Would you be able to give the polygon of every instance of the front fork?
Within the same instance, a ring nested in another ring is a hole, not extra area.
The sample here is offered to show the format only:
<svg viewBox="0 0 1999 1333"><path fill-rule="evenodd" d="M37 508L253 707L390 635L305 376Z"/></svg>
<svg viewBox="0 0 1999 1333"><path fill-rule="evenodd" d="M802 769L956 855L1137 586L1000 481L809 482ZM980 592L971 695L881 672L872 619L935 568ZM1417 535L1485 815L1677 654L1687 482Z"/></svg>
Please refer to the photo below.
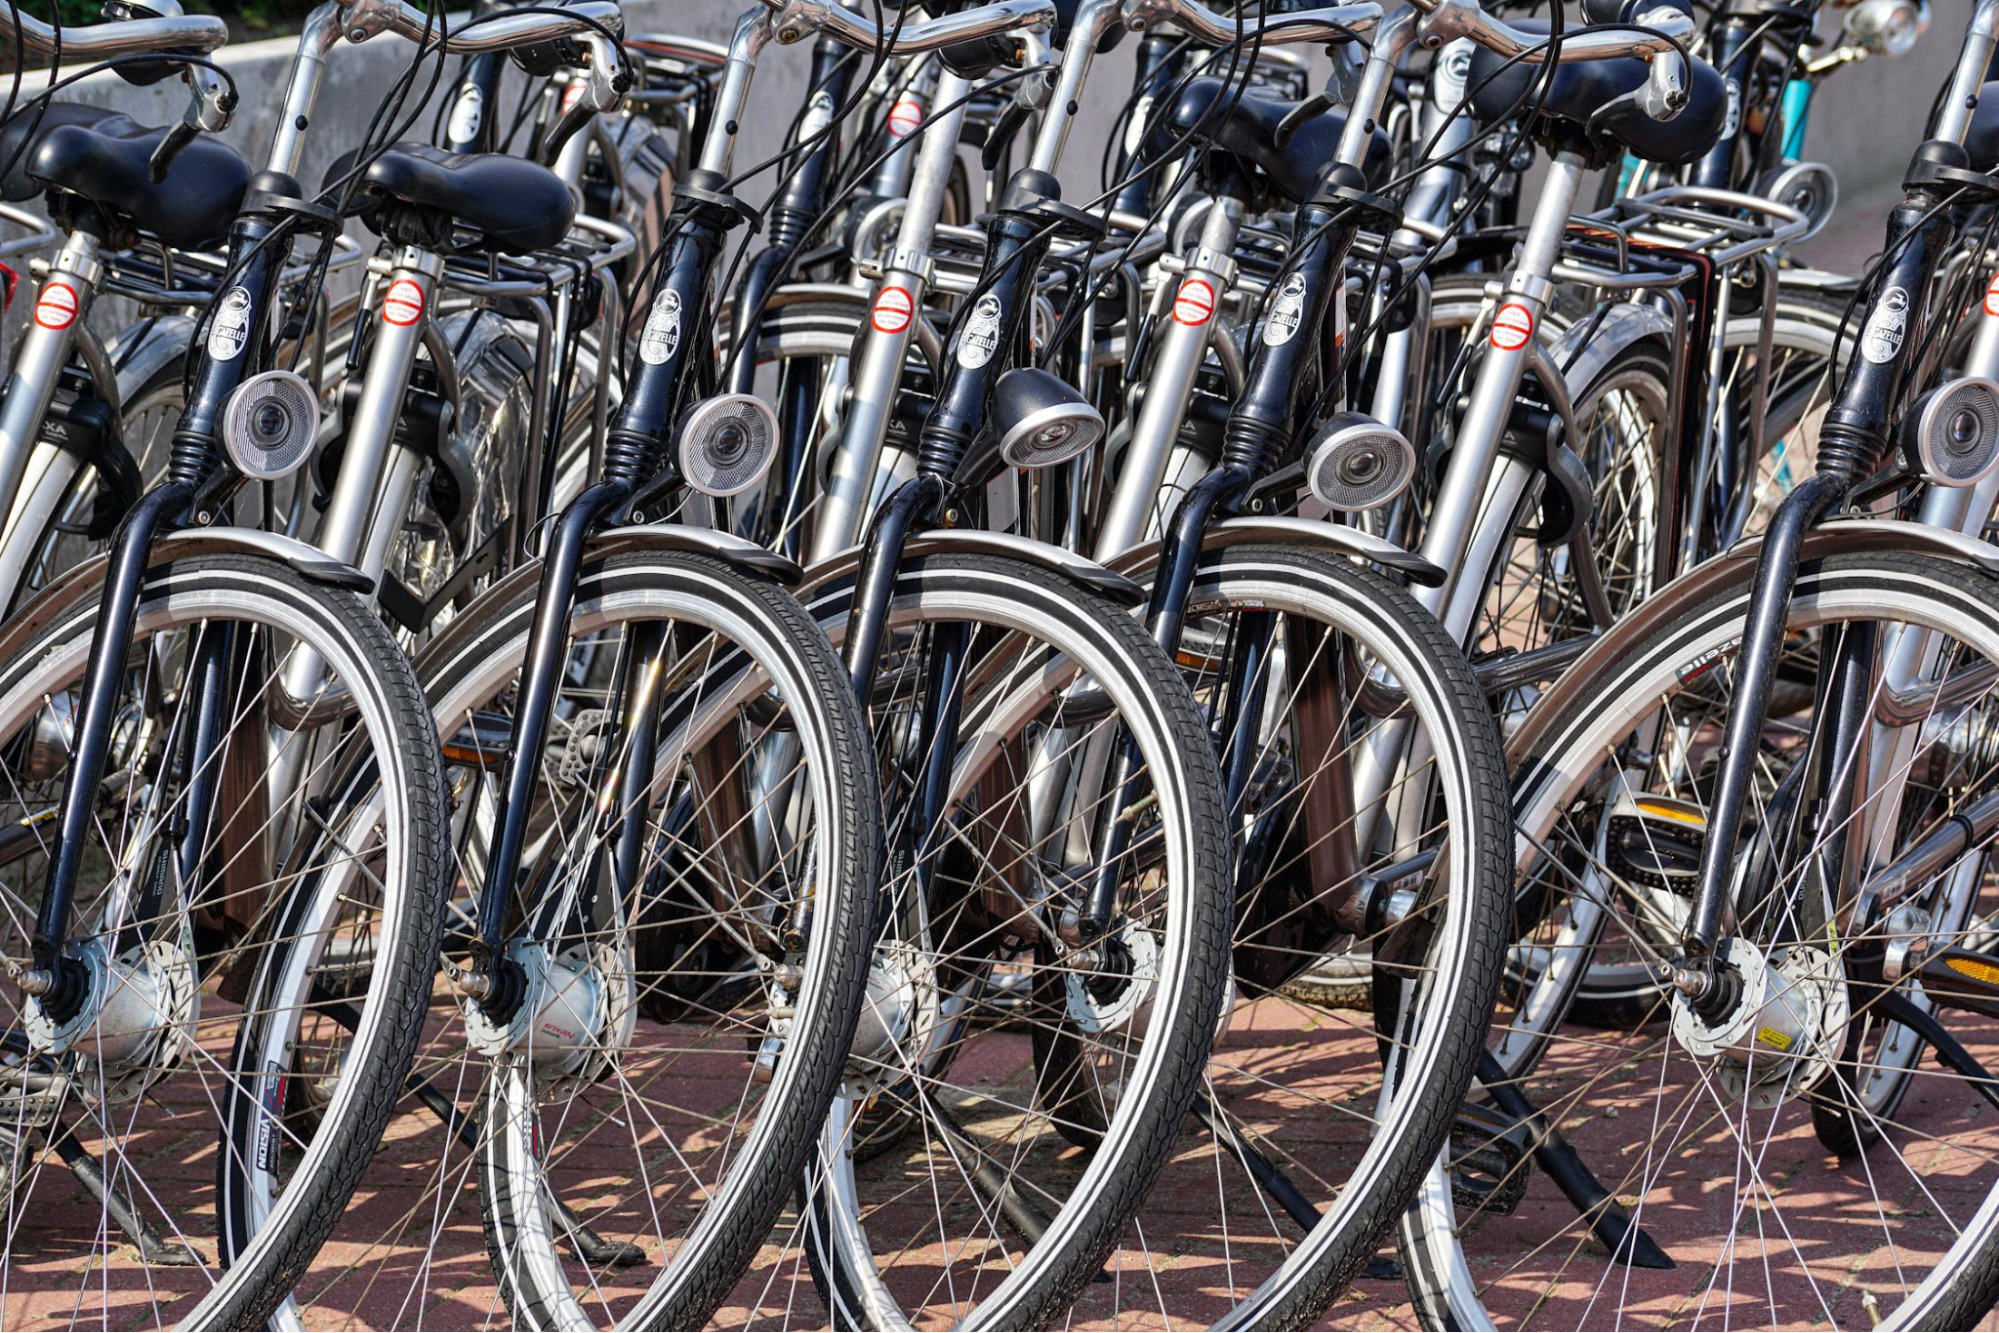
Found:
<svg viewBox="0 0 1999 1333"><path fill-rule="evenodd" d="M66 953L72 902L110 752L112 732L136 626L137 610L154 537L179 525L226 470L217 424L230 397L261 361L286 247L262 243L270 228L261 218L240 218L231 231L230 257L239 281L219 302L243 293L246 335L237 341L211 337L208 352L199 359L189 404L175 433L167 479L137 502L114 537L85 672L70 764L58 810L56 839L32 940L32 964L19 983L58 1024L78 1015L89 995L84 965ZM188 810L209 809L220 773L210 754L197 754L189 772ZM52 278L42 293L43 302L60 278ZM191 681L200 663L189 666Z"/></svg>
<svg viewBox="0 0 1999 1333"><path fill-rule="evenodd" d="M1841 391L1822 428L1818 470L1785 499L1774 514L1760 551L1737 669L1737 690L1725 725L1718 782L1699 868L1698 892L1681 937L1687 964L1676 971L1675 986L1701 1012L1724 1012L1735 990L1718 957L1734 890L1736 848L1756 773L1804 536L1884 461L1898 397L1925 338L1925 300L1936 265L1953 232L1930 191L1918 185L1890 217L1887 245L1895 258L1883 273ZM1813 759L1813 777L1825 785L1852 784L1865 728L1840 727L1830 755ZM1866 689L1866 682L1845 680L1846 673L1872 673L1874 655L1848 651L1835 654L1819 696L1835 705ZM1840 836L1818 856L1814 881L1835 896L1844 878L1848 839ZM1805 795L1805 808L1844 818L1851 804L1823 786ZM1778 903L1770 909L1780 918L1790 914Z"/></svg>
<svg viewBox="0 0 1999 1333"><path fill-rule="evenodd" d="M1054 223L1037 205L1044 199L1059 204L1059 186L1048 174L1025 167L1016 172L988 228L986 258L971 297L963 303L951 327L935 405L920 431L917 474L887 496L871 518L848 619L843 655L855 693L867 709L886 640L895 586L909 537L933 521L942 508L967 451L984 428L992 388L1022 343L1025 317ZM919 773L911 831L925 840L937 836L948 803L965 655L970 647L966 626L943 626L932 643L918 735L926 747ZM926 841L915 858L917 902L927 893L932 845Z"/></svg>
<svg viewBox="0 0 1999 1333"><path fill-rule="evenodd" d="M674 482L666 443L694 391L695 361L708 337L701 320L721 243L737 217L734 201L717 191L723 179L711 170L696 170L676 190L676 209L688 218L672 240L652 296L632 378L607 439L605 477L585 489L557 516L548 540L501 780L502 791L492 849L477 897L477 929L469 971L455 975L461 989L494 1021L508 1022L525 998L525 977L504 952L507 901L519 877L534 793L564 673L576 587L588 539L602 524L646 504ZM626 789L643 793L652 778L651 741L634 753L646 756L646 772L635 775L628 763ZM632 722L650 729L657 716L656 702ZM643 831L628 820L620 840L637 839ZM620 866L636 866L636 855L621 854ZM650 635L639 635L639 648L650 645Z"/></svg>

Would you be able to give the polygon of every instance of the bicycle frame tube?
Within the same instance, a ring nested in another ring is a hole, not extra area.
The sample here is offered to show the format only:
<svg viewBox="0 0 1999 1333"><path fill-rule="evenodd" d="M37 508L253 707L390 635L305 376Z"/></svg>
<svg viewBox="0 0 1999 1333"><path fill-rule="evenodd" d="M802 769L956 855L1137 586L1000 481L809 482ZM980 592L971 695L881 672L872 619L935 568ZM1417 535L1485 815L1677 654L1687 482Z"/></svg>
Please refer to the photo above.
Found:
<svg viewBox="0 0 1999 1333"><path fill-rule="evenodd" d="M394 435L444 265L441 256L407 246L396 260L381 291L397 293L396 310L407 310L407 298L414 290L419 312L415 320L391 319L387 302L378 314L359 399L347 431L338 475L315 541L331 558L356 566L372 578L378 576L385 562L388 540L409 499L407 484L400 496L382 484L395 450Z"/></svg>
<svg viewBox="0 0 1999 1333"><path fill-rule="evenodd" d="M822 561L858 542L876 481L895 397L932 268L930 249L955 160L960 128L966 109L962 104L970 84L948 71L937 79L935 105L949 107L925 128L894 246L870 304L871 316L854 359L853 390L841 427L840 445L831 461L827 483L818 504L808 564Z"/></svg>
<svg viewBox="0 0 1999 1333"><path fill-rule="evenodd" d="M1910 760L1920 740L1920 728L1882 723L1872 733L1867 754L1866 790L1873 794L1857 816L1863 873L1883 863L1898 821L1901 797L1909 779ZM1999 471L1968 487L1927 486L1915 519L1926 526L1973 535L1981 533L1999 506ZM1934 674L1942 640L1936 632L1897 625L1887 630L1882 651L1881 687L1888 698L1914 695ZM1999 377L1999 315L1987 311L1981 302L1973 316L1977 325L1963 371L1966 376Z"/></svg>
<svg viewBox="0 0 1999 1333"><path fill-rule="evenodd" d="M0 546L33 539L38 534L14 531L21 487L59 378L73 351L77 329L88 314L103 273L100 240L84 231L71 232L56 258L53 270L35 297L34 317L23 330L0 410L0 500L10 518L0 536ZM0 586L0 608L10 607L15 589Z"/></svg>
<svg viewBox="0 0 1999 1333"><path fill-rule="evenodd" d="M1747 16L1732 16L1722 23L1713 37L1708 59L1724 79L1728 109L1720 137L1689 170L1689 184L1713 188L1731 188L1735 183L1735 160L1737 148L1745 121L1745 101L1762 45L1760 31L1768 25Z"/></svg>
<svg viewBox="0 0 1999 1333"><path fill-rule="evenodd" d="M413 290L418 317L406 322L389 319L386 301L378 317L373 342L361 380L363 390L347 430L339 471L314 543L332 559L357 567L378 590L392 543L413 495L422 460L414 451L396 446L394 436L431 309L442 257L406 246L381 289L406 299ZM324 665L317 654L301 646L289 654L283 677L283 689L293 699L310 700L321 691ZM290 746L276 753L270 768L268 790L274 808L280 808L297 783L306 755ZM397 300L396 309L407 310L408 299Z"/></svg>
<svg viewBox="0 0 1999 1333"><path fill-rule="evenodd" d="M1237 273L1233 254L1243 208L1239 200L1224 195L1216 197L1204 216L1200 240L1182 276L1170 319L1161 323L1154 339L1156 350L1146 383L1146 393L1133 426L1116 486L1110 494L1094 552L1095 560L1106 564L1146 538L1151 525L1169 522L1162 490L1170 457L1214 332L1214 321Z"/></svg>
<svg viewBox="0 0 1999 1333"><path fill-rule="evenodd" d="M1457 595L1458 585L1468 579L1467 555L1482 524L1498 524L1510 534L1514 509L1499 510L1497 490L1520 485L1516 467L1497 468L1500 447L1552 284L1550 279L1585 170L1580 156L1558 152L1550 163L1547 179L1494 321L1467 409L1455 435L1450 461L1431 512L1420 554L1447 572L1440 587L1414 589L1414 595L1461 642L1472 630L1478 601ZM1468 573L1482 598L1485 567Z"/></svg>

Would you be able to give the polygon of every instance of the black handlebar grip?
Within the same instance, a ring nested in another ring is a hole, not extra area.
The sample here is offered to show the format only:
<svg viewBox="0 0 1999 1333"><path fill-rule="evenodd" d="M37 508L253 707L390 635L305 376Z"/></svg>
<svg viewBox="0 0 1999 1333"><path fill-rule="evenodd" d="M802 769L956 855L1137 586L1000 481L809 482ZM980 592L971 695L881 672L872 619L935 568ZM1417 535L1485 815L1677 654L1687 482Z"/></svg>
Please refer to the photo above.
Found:
<svg viewBox="0 0 1999 1333"><path fill-rule="evenodd" d="M1690 19L1696 17L1689 0L1583 0L1582 8L1585 21L1590 24L1637 24L1640 15L1664 6L1668 6L1679 10Z"/></svg>

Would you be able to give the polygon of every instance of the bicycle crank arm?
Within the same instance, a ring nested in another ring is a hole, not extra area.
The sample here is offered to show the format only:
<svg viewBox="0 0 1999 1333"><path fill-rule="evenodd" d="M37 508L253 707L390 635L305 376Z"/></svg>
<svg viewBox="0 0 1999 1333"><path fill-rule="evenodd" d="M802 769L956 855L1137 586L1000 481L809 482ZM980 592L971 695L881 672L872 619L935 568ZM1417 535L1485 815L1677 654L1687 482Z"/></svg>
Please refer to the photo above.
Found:
<svg viewBox="0 0 1999 1333"><path fill-rule="evenodd" d="M1645 1269L1673 1269L1677 1265L1617 1204L1571 1144L1534 1108L1489 1052L1481 1052L1476 1074L1497 1108L1526 1128L1532 1137L1534 1162L1576 1208L1600 1241L1608 1248L1612 1262Z"/></svg>

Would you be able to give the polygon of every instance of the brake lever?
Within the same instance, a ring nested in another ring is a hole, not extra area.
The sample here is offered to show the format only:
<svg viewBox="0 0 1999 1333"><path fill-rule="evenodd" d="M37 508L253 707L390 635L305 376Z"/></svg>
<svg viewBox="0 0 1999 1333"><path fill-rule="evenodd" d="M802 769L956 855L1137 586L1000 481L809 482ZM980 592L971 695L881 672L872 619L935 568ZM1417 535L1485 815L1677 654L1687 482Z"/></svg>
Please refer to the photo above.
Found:
<svg viewBox="0 0 1999 1333"><path fill-rule="evenodd" d="M1028 108L1016 101L1010 101L993 123L981 149L980 158L983 169L990 172L996 169L1007 144L1014 138L1025 123L1030 113Z"/></svg>
<svg viewBox="0 0 1999 1333"><path fill-rule="evenodd" d="M150 157L148 172L151 181L156 184L163 182L173 159L199 132L197 128L183 120L170 128Z"/></svg>
<svg viewBox="0 0 1999 1333"><path fill-rule="evenodd" d="M1280 152L1288 147L1295 135L1305 123L1335 106L1335 101L1322 90L1305 99L1284 116L1273 133L1273 144Z"/></svg>
<svg viewBox="0 0 1999 1333"><path fill-rule="evenodd" d="M618 110L631 83L631 73L619 56L617 46L596 33L590 33L576 39L588 52L587 63L577 70L580 82L572 83L564 99L564 107L556 124L542 144L539 156L543 165L553 166L566 143L598 114Z"/></svg>
<svg viewBox="0 0 1999 1333"><path fill-rule="evenodd" d="M587 99L580 99L564 112L542 146L540 156L542 165L552 167L566 144L574 135L590 123L598 113L595 109L586 105Z"/></svg>
<svg viewBox="0 0 1999 1333"><path fill-rule="evenodd" d="M190 87L190 100L181 120L167 132L149 159L148 172L151 181L157 184L164 180L174 158L201 132L216 132L227 127L237 101L235 92L215 69L193 65L183 68L182 78Z"/></svg>

